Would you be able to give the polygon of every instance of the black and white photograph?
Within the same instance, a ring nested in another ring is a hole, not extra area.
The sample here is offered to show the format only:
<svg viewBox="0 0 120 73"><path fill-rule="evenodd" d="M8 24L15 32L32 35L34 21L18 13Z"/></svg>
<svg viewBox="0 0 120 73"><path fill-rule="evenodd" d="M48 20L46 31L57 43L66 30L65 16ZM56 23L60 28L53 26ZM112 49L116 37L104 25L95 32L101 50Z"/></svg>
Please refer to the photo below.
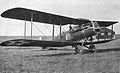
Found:
<svg viewBox="0 0 120 73"><path fill-rule="evenodd" d="M120 73L120 0L0 0L0 73Z"/></svg>

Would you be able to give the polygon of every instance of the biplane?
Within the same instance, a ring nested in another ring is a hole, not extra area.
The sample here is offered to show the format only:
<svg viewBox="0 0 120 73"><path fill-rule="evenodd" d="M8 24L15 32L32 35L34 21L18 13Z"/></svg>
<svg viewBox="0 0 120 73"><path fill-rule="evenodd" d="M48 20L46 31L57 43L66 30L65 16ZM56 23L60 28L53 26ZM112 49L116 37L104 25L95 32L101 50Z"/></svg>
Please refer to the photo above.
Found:
<svg viewBox="0 0 120 73"><path fill-rule="evenodd" d="M2 46L35 46L42 47L43 49L47 47L58 47L71 46L75 48L75 53L83 52L83 46L87 48L90 51L95 52L96 49L95 44L98 44L108 42L113 40L115 35L115 32L113 30L113 24L118 23L117 21L96 21L87 19L79 18L73 18L60 15L48 13L40 11L34 10L18 7L17 8L13 8L5 11L1 14L2 17L7 18L22 20L26 21L30 21L31 23L31 39L17 39L9 40L5 41L0 44ZM32 37L32 26L33 22L36 22L49 24L53 25L52 39L51 41L41 40L33 40ZM58 36L54 36L54 26L57 25L60 27L60 31ZM70 25L69 27L69 31L62 32L62 31L61 27L66 25ZM107 28L107 27L111 26L111 29ZM72 27L71 25L76 25Z"/></svg>

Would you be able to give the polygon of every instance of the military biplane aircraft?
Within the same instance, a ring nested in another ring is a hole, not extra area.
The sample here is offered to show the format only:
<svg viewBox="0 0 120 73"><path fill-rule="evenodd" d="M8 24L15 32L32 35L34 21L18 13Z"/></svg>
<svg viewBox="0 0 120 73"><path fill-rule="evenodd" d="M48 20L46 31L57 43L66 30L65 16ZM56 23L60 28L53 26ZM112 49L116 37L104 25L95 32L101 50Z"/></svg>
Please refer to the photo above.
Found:
<svg viewBox="0 0 120 73"><path fill-rule="evenodd" d="M115 33L113 30L113 24L117 23L117 21L95 21L87 19L79 18L80 19L68 17L54 14L38 11L24 8L18 7L16 8L14 8L7 10L1 14L2 17L14 19L29 21L31 21L31 38L32 36L32 22L38 22L42 23L51 24L53 25L53 39L50 41L41 40L25 39L17 39L9 40L5 41L0 44L2 46L38 46L43 48L50 47L58 47L71 46L75 48L75 53L81 52L82 54L83 50L82 46L86 47L88 50L93 52L97 49L96 48L94 44L98 44L108 42L114 39ZM60 35L59 35L55 37L54 34L54 25L56 25L60 26ZM69 25L68 24L71 26L69 26L70 30L68 31L62 32L61 28L65 25ZM105 28L109 26L110 26L112 25L111 29ZM75 25L77 26L72 27L71 25ZM59 40L58 38L59 36Z"/></svg>

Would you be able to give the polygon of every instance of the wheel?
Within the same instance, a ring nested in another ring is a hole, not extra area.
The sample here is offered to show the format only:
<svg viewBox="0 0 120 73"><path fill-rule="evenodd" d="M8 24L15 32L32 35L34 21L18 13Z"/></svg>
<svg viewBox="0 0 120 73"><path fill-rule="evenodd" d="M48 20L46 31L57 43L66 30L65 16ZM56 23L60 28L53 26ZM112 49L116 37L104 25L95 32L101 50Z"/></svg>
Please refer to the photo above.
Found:
<svg viewBox="0 0 120 73"><path fill-rule="evenodd" d="M79 50L77 46L75 48L75 54L79 53Z"/></svg>
<svg viewBox="0 0 120 73"><path fill-rule="evenodd" d="M83 47L79 46L81 45L76 45L78 46L75 46L75 54L79 53L82 54L83 52Z"/></svg>
<svg viewBox="0 0 120 73"><path fill-rule="evenodd" d="M95 51L96 53L96 49L95 45L91 44L89 47L90 52L94 53Z"/></svg>
<svg viewBox="0 0 120 73"><path fill-rule="evenodd" d="M44 46L42 46L42 49L46 49L46 47Z"/></svg>

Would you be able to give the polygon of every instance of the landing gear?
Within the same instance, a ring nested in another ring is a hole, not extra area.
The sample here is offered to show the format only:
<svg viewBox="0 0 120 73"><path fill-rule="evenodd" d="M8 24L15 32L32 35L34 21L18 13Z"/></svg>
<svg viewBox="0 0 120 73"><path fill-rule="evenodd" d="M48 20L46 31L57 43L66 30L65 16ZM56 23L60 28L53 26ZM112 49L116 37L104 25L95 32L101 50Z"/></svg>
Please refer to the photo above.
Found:
<svg viewBox="0 0 120 73"><path fill-rule="evenodd" d="M75 56L78 52L79 54L79 50L77 46L75 46Z"/></svg>
<svg viewBox="0 0 120 73"><path fill-rule="evenodd" d="M76 45L75 48L75 55L78 53L82 54L83 52L83 47L79 45Z"/></svg>
<svg viewBox="0 0 120 73"><path fill-rule="evenodd" d="M45 49L47 48L44 46L42 46L43 51Z"/></svg>
<svg viewBox="0 0 120 73"><path fill-rule="evenodd" d="M84 41L83 41L81 46L79 45L75 45L75 54L79 53L82 54L83 52L84 43L89 39L85 37Z"/></svg>
<svg viewBox="0 0 120 73"><path fill-rule="evenodd" d="M84 42L83 40L81 47L80 45L76 45L74 46L75 48L75 54L79 53L82 54L83 52L83 47L86 47L87 48L89 52L93 53L96 52L96 48L94 44L93 44L91 39L90 46L89 47L85 45L85 43L88 39L89 38L85 38Z"/></svg>
<svg viewBox="0 0 120 73"><path fill-rule="evenodd" d="M94 44L91 44L89 47L85 45L82 46L78 45L75 46L75 55L79 53L82 54L83 54L83 51L86 51L82 48L85 47L87 48L89 52L94 53L95 53L97 49L96 48Z"/></svg>
<svg viewBox="0 0 120 73"><path fill-rule="evenodd" d="M90 49L88 50L92 53L96 52L96 48L94 44L91 44L88 49Z"/></svg>
<svg viewBox="0 0 120 73"><path fill-rule="evenodd" d="M96 48L92 41L93 39L94 38L90 37L90 46L88 48L91 53L92 53L96 52Z"/></svg>

